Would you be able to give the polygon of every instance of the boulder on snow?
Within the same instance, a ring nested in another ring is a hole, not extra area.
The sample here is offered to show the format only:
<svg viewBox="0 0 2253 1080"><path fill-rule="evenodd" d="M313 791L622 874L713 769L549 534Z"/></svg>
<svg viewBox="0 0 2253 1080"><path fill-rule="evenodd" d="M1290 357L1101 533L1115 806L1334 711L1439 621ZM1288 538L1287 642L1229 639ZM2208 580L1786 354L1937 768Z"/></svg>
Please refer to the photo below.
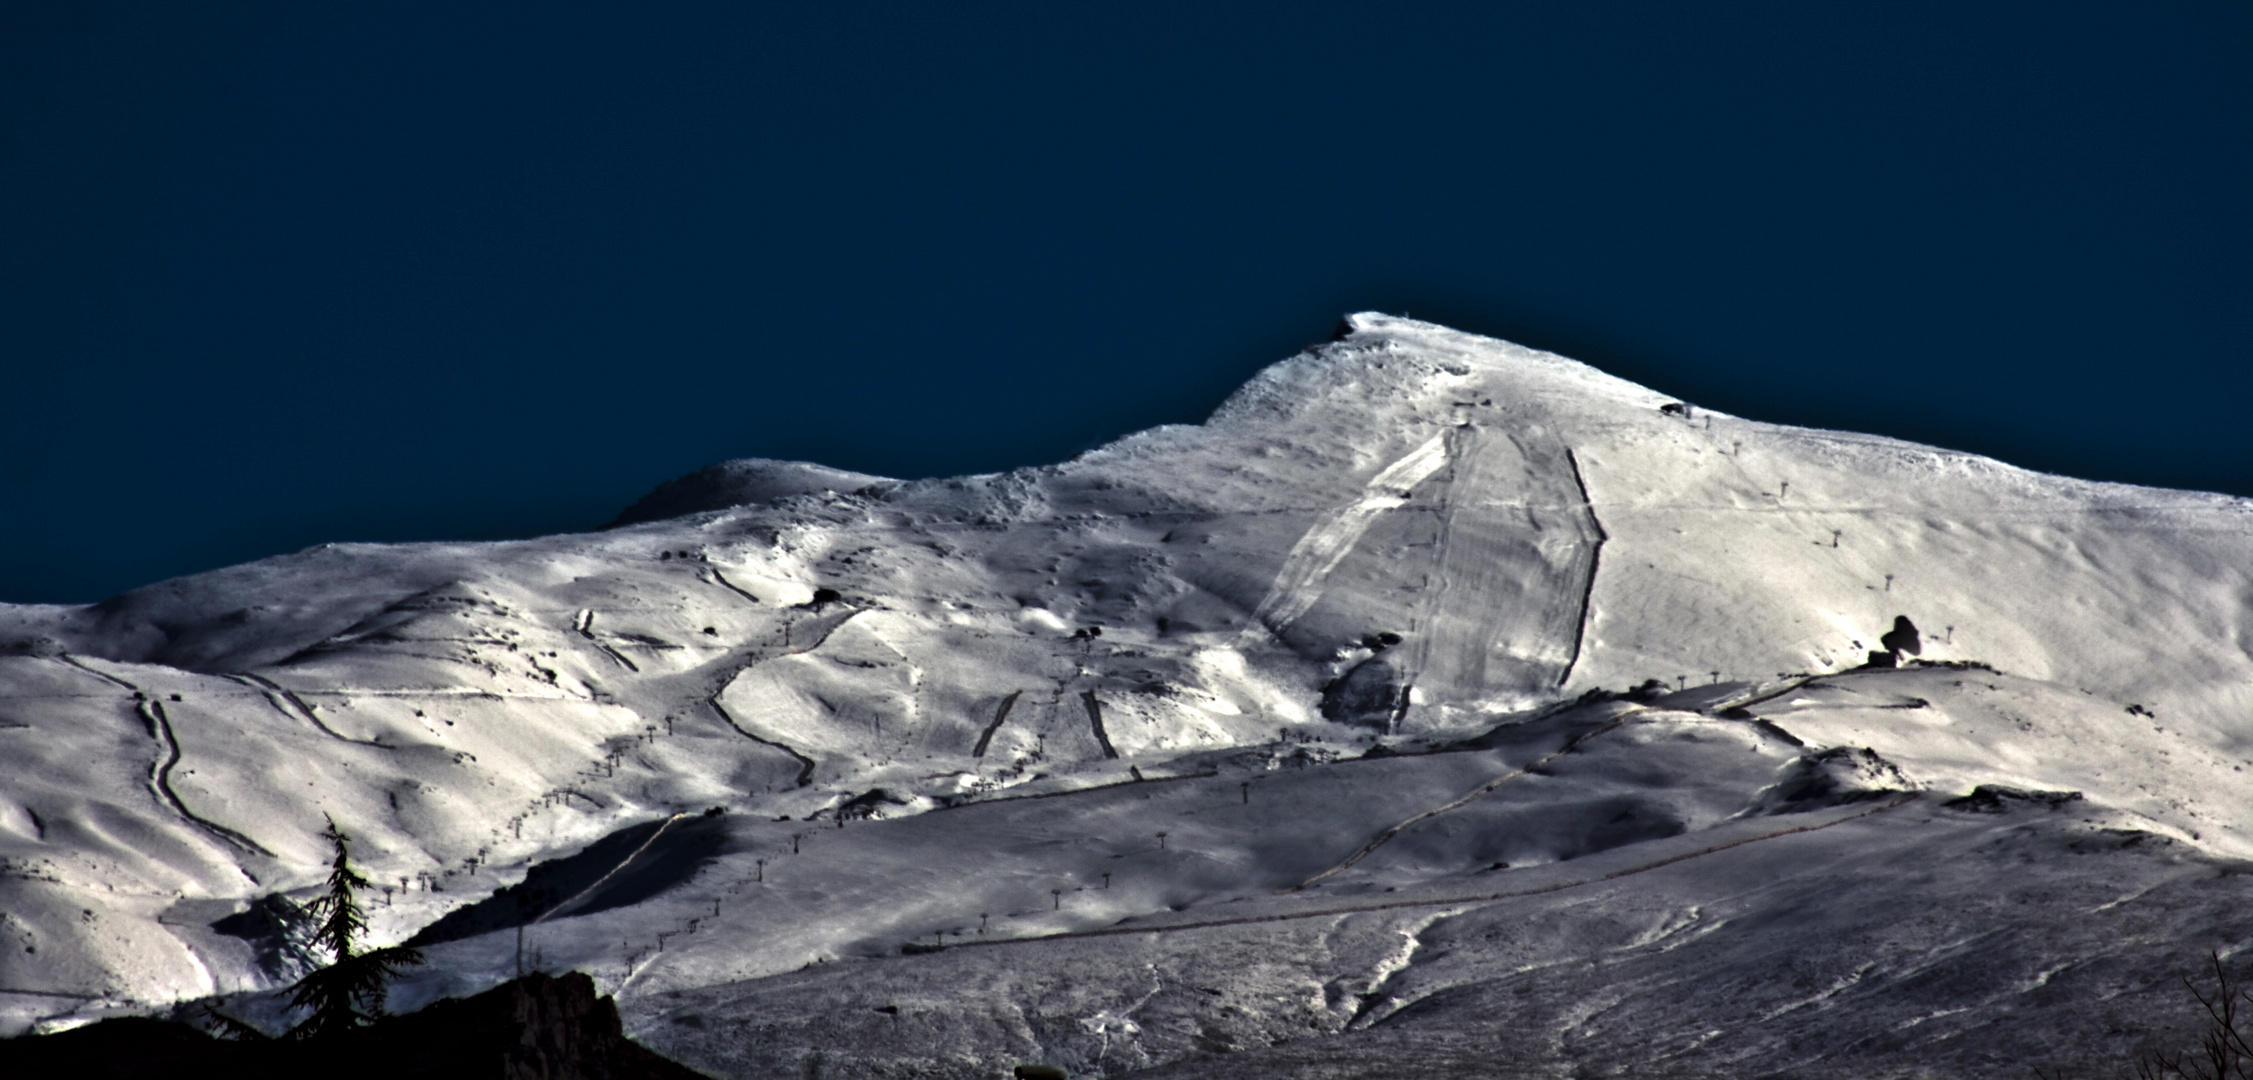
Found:
<svg viewBox="0 0 2253 1080"><path fill-rule="evenodd" d="M1921 653L1921 640L1916 627L1906 615L1898 615L1895 620L1892 629L1880 637L1880 646L1898 658L1900 654L1915 655Z"/></svg>

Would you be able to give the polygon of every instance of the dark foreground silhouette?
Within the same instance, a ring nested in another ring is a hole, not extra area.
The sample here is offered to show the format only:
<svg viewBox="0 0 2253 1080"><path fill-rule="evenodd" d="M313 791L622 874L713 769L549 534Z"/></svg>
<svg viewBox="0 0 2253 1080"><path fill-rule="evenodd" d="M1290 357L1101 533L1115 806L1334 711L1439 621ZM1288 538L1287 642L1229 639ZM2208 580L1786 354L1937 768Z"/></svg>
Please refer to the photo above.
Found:
<svg viewBox="0 0 2253 1080"><path fill-rule="evenodd" d="M303 1040L223 1040L183 1023L136 1017L113 1019L54 1035L0 1041L0 1075L105 1080L160 1078L226 1077L230 1080L546 1080L705 1080L703 1075L626 1039L613 1000L597 996L589 976L573 972L560 976L533 974L465 999L446 999L412 1014L386 1017L366 1027Z"/></svg>

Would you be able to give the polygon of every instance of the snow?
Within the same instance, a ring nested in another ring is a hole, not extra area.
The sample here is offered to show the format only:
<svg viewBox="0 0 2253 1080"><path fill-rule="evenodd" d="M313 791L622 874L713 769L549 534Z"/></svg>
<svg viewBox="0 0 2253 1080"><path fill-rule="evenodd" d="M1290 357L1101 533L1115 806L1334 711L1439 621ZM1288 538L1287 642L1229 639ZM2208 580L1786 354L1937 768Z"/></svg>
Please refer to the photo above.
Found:
<svg viewBox="0 0 2253 1080"><path fill-rule="evenodd" d="M1226 1052L1230 1075L1361 1075L1409 1063L1514 1076L1665 1061L1675 1073L1954 1076L2123 1055L2171 1030L2171 986L2212 948L2243 961L2242 878L2253 849L2252 505L2222 496L2083 482L1896 440L1770 425L1684 405L1566 359L1406 319L1361 313L1345 337L1263 370L1202 425L1153 428L1050 467L905 484L798 463L728 462L661 489L669 517L593 533L489 544L334 545L151 586L86 608L0 605L0 1030L52 1029L112 1011L160 1011L215 994L254 1014L295 968L211 924L275 892L303 898L320 878L323 814L342 825L376 881L375 936L393 941L623 827L723 807L727 840L715 860L642 901L546 920L527 932L538 964L587 970L619 998L636 1037L716 1074L1002 1075L1019 1060L1188 1075ZM401 1006L482 988L516 970L513 931L443 942L394 995ZM1923 631L1910 667L1855 671L1899 614ZM1948 803L1982 785L2082 797Z"/></svg>

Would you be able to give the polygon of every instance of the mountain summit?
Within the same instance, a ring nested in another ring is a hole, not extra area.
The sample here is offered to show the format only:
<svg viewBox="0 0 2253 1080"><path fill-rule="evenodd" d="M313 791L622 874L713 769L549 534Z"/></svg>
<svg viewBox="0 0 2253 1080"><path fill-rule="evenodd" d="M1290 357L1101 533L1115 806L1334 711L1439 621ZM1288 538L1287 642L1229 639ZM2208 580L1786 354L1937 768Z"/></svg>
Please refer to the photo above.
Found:
<svg viewBox="0 0 2253 1080"><path fill-rule="evenodd" d="M1663 1067L1667 1075L1988 1076L1998 1063L2081 1063L2167 1037L2174 975L2242 947L2242 875L2253 850L2252 504L2227 497L2077 481L1896 440L1764 424L1677 401L1557 356L1402 318L1359 313L1335 340L1265 369L1201 424L1144 430L1055 466L908 483L793 462L731 461L660 487L604 532L497 543L333 545L146 587L88 607L1 606L0 1020L11 1032L216 1000L249 1015L309 964L293 914L320 878L324 814L349 833L380 886L375 937L426 942L431 965L393 996L402 1005L489 988L524 964L584 970L620 1002L630 1034L717 1076L842 1071L969 1078L1040 1060L1085 1073L1197 1074L1370 1075L1409 1065L1500 1076Z"/></svg>

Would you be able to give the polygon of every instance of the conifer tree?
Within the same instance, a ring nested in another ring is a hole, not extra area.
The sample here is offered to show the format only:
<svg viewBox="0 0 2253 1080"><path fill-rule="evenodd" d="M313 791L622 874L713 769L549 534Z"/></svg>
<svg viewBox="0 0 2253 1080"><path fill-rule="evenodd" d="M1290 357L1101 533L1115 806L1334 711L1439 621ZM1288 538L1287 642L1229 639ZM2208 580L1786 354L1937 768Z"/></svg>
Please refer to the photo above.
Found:
<svg viewBox="0 0 2253 1080"><path fill-rule="evenodd" d="M310 1009L312 1014L288 1033L294 1039L314 1038L349 1031L382 1015L387 983L403 969L424 962L419 949L397 946L358 952L359 940L366 930L366 919L354 893L371 884L351 867L348 856L347 837L330 819L323 834L332 844L334 852L326 892L306 905L306 911L320 922L312 940L333 955L333 963L306 976L292 990L291 1007Z"/></svg>

